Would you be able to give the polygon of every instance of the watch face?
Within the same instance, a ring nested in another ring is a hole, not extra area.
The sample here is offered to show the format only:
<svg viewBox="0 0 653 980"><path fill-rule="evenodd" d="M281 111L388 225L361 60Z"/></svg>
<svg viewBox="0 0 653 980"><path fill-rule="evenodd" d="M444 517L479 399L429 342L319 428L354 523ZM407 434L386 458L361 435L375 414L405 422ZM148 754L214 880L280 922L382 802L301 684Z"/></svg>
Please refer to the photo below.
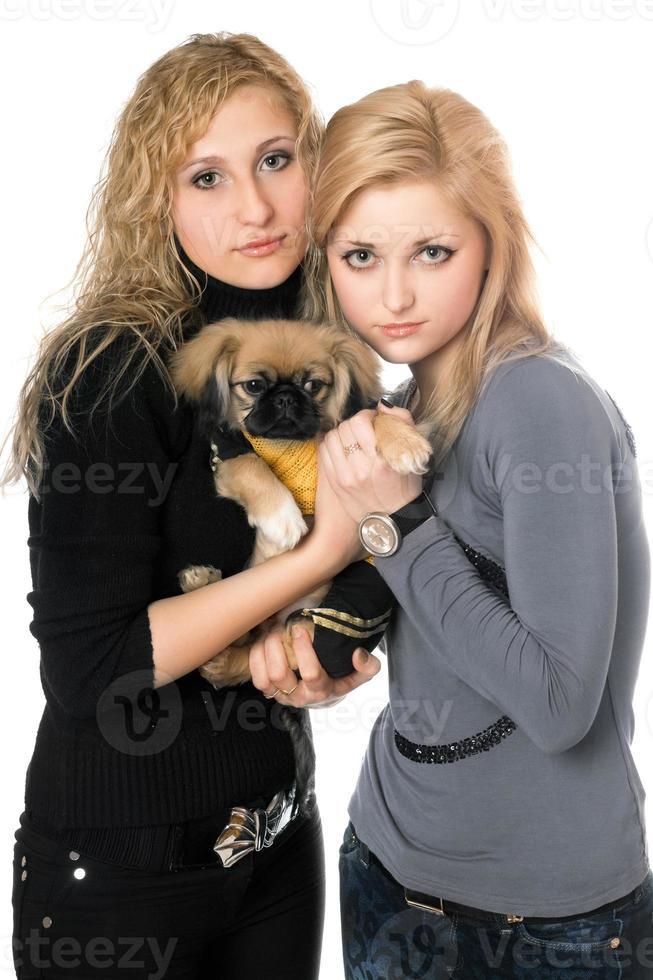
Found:
<svg viewBox="0 0 653 980"><path fill-rule="evenodd" d="M375 516L369 516L360 524L360 534L364 544L374 555L386 555L395 551L398 543L397 535L391 525L381 517Z"/></svg>

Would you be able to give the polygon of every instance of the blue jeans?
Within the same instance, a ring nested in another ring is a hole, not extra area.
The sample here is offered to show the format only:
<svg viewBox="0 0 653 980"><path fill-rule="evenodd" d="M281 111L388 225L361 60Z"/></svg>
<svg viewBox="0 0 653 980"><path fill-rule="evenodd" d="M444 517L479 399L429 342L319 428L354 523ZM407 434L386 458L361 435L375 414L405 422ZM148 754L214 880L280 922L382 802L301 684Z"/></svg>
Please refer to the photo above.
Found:
<svg viewBox="0 0 653 980"><path fill-rule="evenodd" d="M650 871L631 899L616 902L607 909L571 919L536 919L510 923L502 913L490 914L490 918L469 916L452 910L444 915L407 905L403 887L358 837L350 820L345 830L339 852L342 945L346 980L402 980L413 977L428 980L595 980L653 980L653 875Z"/></svg>

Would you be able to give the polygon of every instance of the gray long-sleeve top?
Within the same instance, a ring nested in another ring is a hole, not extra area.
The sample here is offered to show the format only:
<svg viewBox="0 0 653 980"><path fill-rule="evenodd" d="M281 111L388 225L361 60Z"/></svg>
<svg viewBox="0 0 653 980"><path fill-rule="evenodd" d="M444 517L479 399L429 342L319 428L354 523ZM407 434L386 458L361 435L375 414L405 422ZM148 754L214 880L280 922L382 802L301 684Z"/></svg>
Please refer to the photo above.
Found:
<svg viewBox="0 0 653 980"><path fill-rule="evenodd" d="M632 700L645 638L650 592L650 562L633 435L613 400L569 352L567 366L540 354L499 366L487 380L428 493L439 513L409 533L397 553L374 561L398 602L380 648L388 657L390 702L377 717L348 812L358 835L403 886L480 908L523 916L577 915L626 894L644 879L649 868L644 813L645 793L630 751L634 728ZM486 750L444 763L422 763L399 752L393 730L416 744L442 745L469 738L492 725L506 715L517 727ZM505 569L509 598L483 577L453 535ZM410 377L395 390L394 402L406 406L416 383Z"/></svg>

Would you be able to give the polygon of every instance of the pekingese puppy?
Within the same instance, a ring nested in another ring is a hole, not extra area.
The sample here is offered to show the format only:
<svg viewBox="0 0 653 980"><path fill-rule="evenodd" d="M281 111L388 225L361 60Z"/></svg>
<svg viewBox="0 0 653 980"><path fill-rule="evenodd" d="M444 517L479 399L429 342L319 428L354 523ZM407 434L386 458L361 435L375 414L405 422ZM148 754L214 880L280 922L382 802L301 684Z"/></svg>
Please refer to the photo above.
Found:
<svg viewBox="0 0 653 980"><path fill-rule="evenodd" d="M171 377L178 393L197 406L199 425L210 439L218 429L242 433L256 451L218 461L213 475L217 494L240 503L257 533L249 567L294 547L311 527L317 464L317 437L363 409L375 406L383 393L380 358L367 344L337 325L298 320L242 320L230 318L207 324L170 357ZM290 669L297 669L287 617L295 610L318 605L329 590L328 582L245 633L198 670L217 688L250 680L249 647L269 631L283 626L283 640ZM373 420L378 452L392 469L401 474L425 474L433 450L421 425L414 426L381 412ZM188 566L178 574L181 590L187 592L221 578L221 571L210 566ZM303 622L312 640L314 633L312 619Z"/></svg>

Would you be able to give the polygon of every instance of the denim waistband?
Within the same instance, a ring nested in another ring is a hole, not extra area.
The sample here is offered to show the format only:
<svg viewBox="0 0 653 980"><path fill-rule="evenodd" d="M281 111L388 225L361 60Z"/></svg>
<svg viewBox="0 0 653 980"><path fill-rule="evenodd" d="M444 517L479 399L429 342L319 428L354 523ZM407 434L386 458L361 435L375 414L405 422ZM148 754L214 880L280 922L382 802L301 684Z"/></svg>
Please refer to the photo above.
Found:
<svg viewBox="0 0 653 980"><path fill-rule="evenodd" d="M575 920L583 916L592 915L606 911L616 909L633 901L638 900L653 889L653 874L649 868L645 878L627 894L603 904L598 907L569 915L540 917L536 916L524 916L519 918L526 922L539 923L554 922L562 922ZM494 922L501 921L506 921L506 914L477 908L445 899L442 899L445 913L451 912L457 915ZM368 846L358 838L363 863L373 862L397 887L403 889L403 887ZM435 902L439 908L439 896L430 896Z"/></svg>

